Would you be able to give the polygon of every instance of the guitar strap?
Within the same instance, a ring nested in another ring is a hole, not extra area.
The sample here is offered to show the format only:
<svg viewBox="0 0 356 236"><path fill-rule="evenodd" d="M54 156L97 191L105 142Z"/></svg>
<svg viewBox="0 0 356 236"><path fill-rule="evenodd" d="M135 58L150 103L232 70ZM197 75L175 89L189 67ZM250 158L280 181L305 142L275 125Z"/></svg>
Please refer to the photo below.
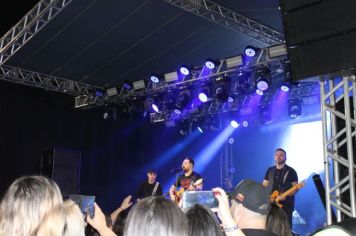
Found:
<svg viewBox="0 0 356 236"><path fill-rule="evenodd" d="M273 167L269 172L268 179L269 183L268 188L269 192L273 192L272 191L274 180L274 178L276 167ZM286 180L289 173L289 168L283 168L283 170L281 174L282 177L283 175L283 184L284 184ZM287 167L286 165L285 167ZM280 188L280 186L278 187ZM280 189L278 190L280 191Z"/></svg>
<svg viewBox="0 0 356 236"><path fill-rule="evenodd" d="M153 196L154 196L158 188L159 184L159 182L157 181L153 190L152 195Z"/></svg>

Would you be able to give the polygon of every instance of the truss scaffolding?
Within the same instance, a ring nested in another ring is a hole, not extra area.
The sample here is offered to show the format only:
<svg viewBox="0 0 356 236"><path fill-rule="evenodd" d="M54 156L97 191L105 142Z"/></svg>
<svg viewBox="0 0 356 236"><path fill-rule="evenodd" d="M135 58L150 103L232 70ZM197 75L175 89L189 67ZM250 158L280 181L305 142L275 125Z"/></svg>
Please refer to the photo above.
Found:
<svg viewBox="0 0 356 236"><path fill-rule="evenodd" d="M70 80L40 73L22 69L17 67L7 66L9 65L0 66L0 80L21 84L34 87L39 88L46 90L59 92L64 93L75 96L83 95L92 94L95 89L100 89L102 88L88 84Z"/></svg>
<svg viewBox="0 0 356 236"><path fill-rule="evenodd" d="M237 32L245 34L267 45L271 45L284 43L284 34L267 26L249 18L240 14L215 3L209 0L162 0L172 5L194 14L210 21L224 27Z"/></svg>
<svg viewBox="0 0 356 236"><path fill-rule="evenodd" d="M19 50L35 35L48 23L60 12L73 0L42 0L34 6L23 18L2 37L0 41L0 66L4 64L13 55Z"/></svg>
<svg viewBox="0 0 356 236"><path fill-rule="evenodd" d="M348 76L339 81L335 80L329 80L324 82L320 82L321 104L322 112L324 160L325 175L326 203L327 223L332 224L332 212L334 208L336 212L337 221L341 221L343 215L349 217L356 217L355 182L355 170L354 153L356 122L355 123L356 87L355 76Z"/></svg>

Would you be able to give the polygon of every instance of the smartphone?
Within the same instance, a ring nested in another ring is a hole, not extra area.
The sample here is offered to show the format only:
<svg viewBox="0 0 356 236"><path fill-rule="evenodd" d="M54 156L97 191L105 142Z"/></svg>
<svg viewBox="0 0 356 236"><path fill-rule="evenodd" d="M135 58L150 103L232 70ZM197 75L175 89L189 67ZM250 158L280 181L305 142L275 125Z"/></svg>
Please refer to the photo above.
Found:
<svg viewBox="0 0 356 236"><path fill-rule="evenodd" d="M90 218L93 218L94 216L94 208L95 196L76 195L70 195L69 198L70 199L76 203L79 207L83 214L89 214Z"/></svg>
<svg viewBox="0 0 356 236"><path fill-rule="evenodd" d="M182 208L185 209L186 209L195 205L196 204L200 204L205 206L209 208L217 208L218 206L218 200L216 199L214 194L213 191L187 191L183 193L182 202Z"/></svg>

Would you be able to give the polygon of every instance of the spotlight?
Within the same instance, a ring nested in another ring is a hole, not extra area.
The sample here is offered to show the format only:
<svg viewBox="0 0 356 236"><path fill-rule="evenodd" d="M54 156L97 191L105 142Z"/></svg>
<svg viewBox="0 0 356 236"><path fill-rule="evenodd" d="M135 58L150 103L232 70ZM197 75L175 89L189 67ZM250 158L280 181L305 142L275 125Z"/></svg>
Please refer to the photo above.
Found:
<svg viewBox="0 0 356 236"><path fill-rule="evenodd" d="M291 118L295 119L301 116L302 114L302 100L297 98L295 99L290 99L288 102L288 114Z"/></svg>
<svg viewBox="0 0 356 236"><path fill-rule="evenodd" d="M178 116L182 114L180 113L182 113L180 109L174 109L174 113Z"/></svg>
<svg viewBox="0 0 356 236"><path fill-rule="evenodd" d="M104 90L97 88L96 88L94 93L95 97L103 97L105 94Z"/></svg>
<svg viewBox="0 0 356 236"><path fill-rule="evenodd" d="M289 92L290 89L287 83L285 82L283 83L282 84L280 88L283 92Z"/></svg>
<svg viewBox="0 0 356 236"><path fill-rule="evenodd" d="M205 61L205 65L208 69L212 70L216 67L217 63L216 60L215 60L211 58L210 58Z"/></svg>
<svg viewBox="0 0 356 236"><path fill-rule="evenodd" d="M270 80L270 72L268 68L261 68L256 71L256 77L255 81L257 89L258 89L264 92L265 91L268 89L271 83Z"/></svg>
<svg viewBox="0 0 356 236"><path fill-rule="evenodd" d="M246 46L244 51L244 55L248 56L246 57L251 57L251 58L255 56L257 52L257 49L255 47L248 45L250 46Z"/></svg>
<svg viewBox="0 0 356 236"><path fill-rule="evenodd" d="M188 66L184 65L182 65L179 70L179 71L182 75L186 76L190 74L190 70Z"/></svg>
<svg viewBox="0 0 356 236"><path fill-rule="evenodd" d="M204 92L200 92L198 98L199 96L199 100L204 103L208 101L208 97L207 96Z"/></svg>
<svg viewBox="0 0 356 236"><path fill-rule="evenodd" d="M154 83L159 83L161 80L159 75L157 74L152 74L150 77L150 81Z"/></svg>
<svg viewBox="0 0 356 236"><path fill-rule="evenodd" d="M242 122L242 126L246 128L246 126L247 128L249 124L248 121L246 121L246 120Z"/></svg>
<svg viewBox="0 0 356 236"><path fill-rule="evenodd" d="M254 79L251 75L251 72L247 71L239 71L238 73L237 71L236 77L237 79L235 84L234 85L234 93L242 93L251 92L255 87L254 83Z"/></svg>
<svg viewBox="0 0 356 236"><path fill-rule="evenodd" d="M131 82L125 81L124 80L123 87L128 90L132 90L133 88L133 86Z"/></svg>
<svg viewBox="0 0 356 236"><path fill-rule="evenodd" d="M151 106L153 110L157 113L160 112L160 111L157 105L153 103Z"/></svg>
<svg viewBox="0 0 356 236"><path fill-rule="evenodd" d="M198 126L197 128L200 133L203 133L203 129L202 128Z"/></svg>
<svg viewBox="0 0 356 236"><path fill-rule="evenodd" d="M228 102L231 103L235 100L230 96L228 98Z"/></svg>
<svg viewBox="0 0 356 236"><path fill-rule="evenodd" d="M256 89L256 94L260 95L261 96L264 94L263 91L262 91L258 89Z"/></svg>
<svg viewBox="0 0 356 236"><path fill-rule="evenodd" d="M230 122L230 124L231 126L236 129L237 127L238 129L239 125L237 121L233 120Z"/></svg>

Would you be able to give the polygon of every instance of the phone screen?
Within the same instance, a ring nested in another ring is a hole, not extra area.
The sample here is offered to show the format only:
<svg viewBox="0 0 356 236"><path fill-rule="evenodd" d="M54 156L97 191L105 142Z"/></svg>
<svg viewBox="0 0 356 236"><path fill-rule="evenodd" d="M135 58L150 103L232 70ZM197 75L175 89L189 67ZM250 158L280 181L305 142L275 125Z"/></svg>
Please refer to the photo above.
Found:
<svg viewBox="0 0 356 236"><path fill-rule="evenodd" d="M82 213L87 214L89 214L92 219L94 216L94 208L95 196L76 195L70 195L69 198L77 204L82 212Z"/></svg>
<svg viewBox="0 0 356 236"><path fill-rule="evenodd" d="M209 208L217 208L218 206L218 201L215 197L213 192L211 191L187 191L183 193L182 202L182 208L185 209L193 206L196 204L200 204L205 206Z"/></svg>

